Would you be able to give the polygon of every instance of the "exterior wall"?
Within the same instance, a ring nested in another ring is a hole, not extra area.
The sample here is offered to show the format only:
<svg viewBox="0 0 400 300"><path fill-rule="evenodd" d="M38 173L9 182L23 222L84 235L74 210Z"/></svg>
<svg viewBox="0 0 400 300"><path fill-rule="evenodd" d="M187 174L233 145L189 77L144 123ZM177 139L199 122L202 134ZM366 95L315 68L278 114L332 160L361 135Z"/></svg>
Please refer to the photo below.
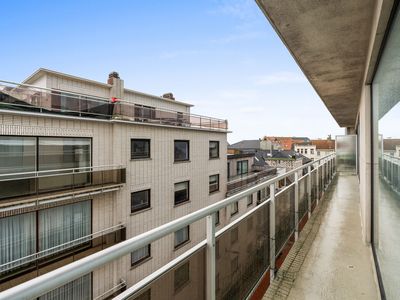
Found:
<svg viewBox="0 0 400 300"><path fill-rule="evenodd" d="M314 145L294 145L294 151L295 151L311 159L315 159L315 158L319 157L317 151L316 146Z"/></svg>
<svg viewBox="0 0 400 300"><path fill-rule="evenodd" d="M278 168L286 168L286 171L290 171L291 170L299 167L302 166L302 160L300 159L296 160L288 159L283 160L275 159L267 159L266 161L270 166Z"/></svg>
<svg viewBox="0 0 400 300"><path fill-rule="evenodd" d="M92 137L92 166L113 165L126 165L126 185L119 191L94 196L92 203L92 232L96 232L121 223L126 225L126 238L130 238L225 198L227 178L227 132L211 131L172 127L147 125L114 121L113 122L78 118L71 119L62 117L18 115L11 112L0 114L0 135L54 136L61 137ZM205 238L205 219L190 225L190 242L174 250L174 235L168 236L151 244L151 259L131 268L131 257L128 255L93 272L93 292L95 297L107 291L124 279L130 286L181 254ZM47 74L36 81L47 87L102 97L109 97L109 88ZM151 159L130 160L132 138L145 138L151 140ZM131 192L151 188L151 208L131 214ZM184 111L190 110L188 105L176 104L160 99L156 100L137 94L136 101L147 105ZM174 206L174 183L190 180L190 201ZM189 140L190 161L174 163L174 140ZM209 140L219 141L220 159L209 159ZM219 191L209 194L209 175L220 174ZM230 221L230 215L221 211L219 228Z"/></svg>

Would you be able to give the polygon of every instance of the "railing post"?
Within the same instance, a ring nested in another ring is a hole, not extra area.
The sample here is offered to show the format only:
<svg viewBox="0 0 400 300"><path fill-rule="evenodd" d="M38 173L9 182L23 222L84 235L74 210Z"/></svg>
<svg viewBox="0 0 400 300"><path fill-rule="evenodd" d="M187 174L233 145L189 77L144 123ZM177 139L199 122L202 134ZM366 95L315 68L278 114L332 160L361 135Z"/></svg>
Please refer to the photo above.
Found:
<svg viewBox="0 0 400 300"><path fill-rule="evenodd" d="M299 191L298 176L298 172L295 172L295 194L295 241L299 240L298 239L299 227Z"/></svg>
<svg viewBox="0 0 400 300"><path fill-rule="evenodd" d="M308 166L308 169L309 179L307 183L308 205L308 219L312 218L311 217L311 213L312 199L312 179L311 166Z"/></svg>
<svg viewBox="0 0 400 300"><path fill-rule="evenodd" d="M272 183L269 188L270 188L270 197L269 218L269 227L270 233L269 231L270 239L270 280L273 280L275 276L275 183Z"/></svg>
<svg viewBox="0 0 400 300"><path fill-rule="evenodd" d="M320 184L320 179L319 172L320 160L317 165L316 171L317 183L316 199L317 203L315 204L317 205L319 204L319 200Z"/></svg>
<svg viewBox="0 0 400 300"><path fill-rule="evenodd" d="M216 280L216 266L215 243L215 213L211 214L213 215L208 215L206 219L206 229L207 243L206 272L206 300L215 300Z"/></svg>

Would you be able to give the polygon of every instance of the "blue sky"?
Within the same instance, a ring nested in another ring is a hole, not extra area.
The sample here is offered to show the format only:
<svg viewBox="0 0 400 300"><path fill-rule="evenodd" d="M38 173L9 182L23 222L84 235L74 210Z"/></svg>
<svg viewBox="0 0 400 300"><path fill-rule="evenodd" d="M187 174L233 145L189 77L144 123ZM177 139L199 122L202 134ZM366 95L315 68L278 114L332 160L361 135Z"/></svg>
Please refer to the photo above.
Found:
<svg viewBox="0 0 400 300"><path fill-rule="evenodd" d="M267 135L307 136L316 138L343 133L304 76L254 1L250 0L143 1L25 1L14 0L2 3L2 17L0 23L2 30L2 43L0 59L0 79L20 82L38 68L42 67L105 82L110 71L117 70L128 88L158 95L172 91L177 99L194 104L193 113L228 119L232 133L227 136L230 143L243 139L254 139Z"/></svg>

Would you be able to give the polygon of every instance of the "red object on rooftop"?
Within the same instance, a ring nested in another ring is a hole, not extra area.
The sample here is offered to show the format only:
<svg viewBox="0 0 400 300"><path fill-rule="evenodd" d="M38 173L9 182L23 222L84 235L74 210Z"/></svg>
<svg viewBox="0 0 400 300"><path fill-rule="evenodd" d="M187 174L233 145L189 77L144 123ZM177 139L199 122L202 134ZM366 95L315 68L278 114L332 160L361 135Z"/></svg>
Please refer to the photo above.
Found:
<svg viewBox="0 0 400 300"><path fill-rule="evenodd" d="M119 99L115 97L112 97L111 100L112 103L115 103L119 101Z"/></svg>

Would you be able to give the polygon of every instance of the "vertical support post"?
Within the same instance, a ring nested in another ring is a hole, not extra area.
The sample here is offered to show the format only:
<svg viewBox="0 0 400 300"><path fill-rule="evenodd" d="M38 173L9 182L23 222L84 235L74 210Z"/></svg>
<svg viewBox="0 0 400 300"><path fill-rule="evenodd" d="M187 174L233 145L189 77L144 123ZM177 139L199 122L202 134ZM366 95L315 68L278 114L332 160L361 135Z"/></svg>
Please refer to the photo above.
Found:
<svg viewBox="0 0 400 300"><path fill-rule="evenodd" d="M326 184L325 175L325 169L326 161L325 159L322 161L321 174L322 172L321 176L322 180L321 178L322 184L322 191L326 190L325 189Z"/></svg>
<svg viewBox="0 0 400 300"><path fill-rule="evenodd" d="M316 171L317 183L316 199L317 203L316 205L320 204L319 203L319 199L320 185L320 176L319 172L320 160L317 165Z"/></svg>
<svg viewBox="0 0 400 300"><path fill-rule="evenodd" d="M309 179L307 183L307 187L308 201L308 219L312 218L311 217L311 214L312 198L311 199L312 193L312 179L311 166L308 166L308 169Z"/></svg>
<svg viewBox="0 0 400 300"><path fill-rule="evenodd" d="M207 216L206 221L206 232L207 240L206 271L206 285L207 291L206 289L207 300L215 300L216 281L216 265L215 242L215 221L216 217L214 212L212 215Z"/></svg>
<svg viewBox="0 0 400 300"><path fill-rule="evenodd" d="M274 279L275 275L275 183L272 183L269 188L270 188L270 198L269 219L269 227L270 233L269 231L270 239L270 278L271 282Z"/></svg>
<svg viewBox="0 0 400 300"><path fill-rule="evenodd" d="M295 241L299 240L298 239L299 231L299 191L298 176L298 172L295 172L295 211Z"/></svg>

